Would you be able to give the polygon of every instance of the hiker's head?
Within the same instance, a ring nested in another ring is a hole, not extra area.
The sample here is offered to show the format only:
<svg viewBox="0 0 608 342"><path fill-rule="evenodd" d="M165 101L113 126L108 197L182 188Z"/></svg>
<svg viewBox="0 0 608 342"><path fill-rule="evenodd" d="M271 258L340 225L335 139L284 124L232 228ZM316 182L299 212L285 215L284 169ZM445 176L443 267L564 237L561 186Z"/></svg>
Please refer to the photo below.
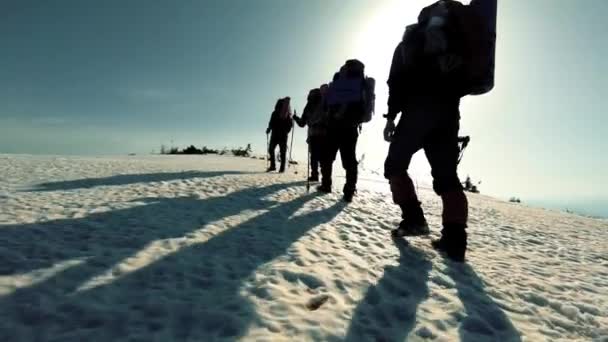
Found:
<svg viewBox="0 0 608 342"><path fill-rule="evenodd" d="M443 20L448 17L449 11L448 7L453 5L454 0L442 0L424 8L420 13L418 17L418 23L425 27L433 22L432 26L439 24L439 19Z"/></svg>
<svg viewBox="0 0 608 342"><path fill-rule="evenodd" d="M318 104L321 100L321 90L318 88L317 88L310 90L310 91L307 99L310 104L314 105Z"/></svg>
<svg viewBox="0 0 608 342"><path fill-rule="evenodd" d="M345 69L346 77L351 78L356 78L363 77L364 75L364 68L365 68L364 64L360 61L356 59L348 59L343 67L344 71Z"/></svg>
<svg viewBox="0 0 608 342"><path fill-rule="evenodd" d="M313 100L313 99L319 91L319 89L317 88L313 89L311 89L308 94L307 99L309 101Z"/></svg>
<svg viewBox="0 0 608 342"><path fill-rule="evenodd" d="M418 24L413 24L406 26L402 39L407 44L412 36L416 31L418 28Z"/></svg>
<svg viewBox="0 0 608 342"><path fill-rule="evenodd" d="M325 84L321 85L319 89L322 96L323 96L327 93L329 86L328 84Z"/></svg>
<svg viewBox="0 0 608 342"><path fill-rule="evenodd" d="M284 99L280 98L282 99L278 99L275 105L275 111L280 111L283 107L283 105Z"/></svg>
<svg viewBox="0 0 608 342"><path fill-rule="evenodd" d="M284 101L283 109L285 113L289 113L291 112L290 99L291 101L290 97L286 97L285 96Z"/></svg>

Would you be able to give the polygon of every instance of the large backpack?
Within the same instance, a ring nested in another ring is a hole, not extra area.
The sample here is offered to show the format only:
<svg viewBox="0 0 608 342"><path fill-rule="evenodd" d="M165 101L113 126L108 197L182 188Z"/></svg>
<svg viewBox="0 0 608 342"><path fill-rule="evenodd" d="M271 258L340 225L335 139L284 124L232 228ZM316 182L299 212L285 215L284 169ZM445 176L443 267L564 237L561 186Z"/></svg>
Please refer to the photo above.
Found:
<svg viewBox="0 0 608 342"><path fill-rule="evenodd" d="M480 71L473 81L470 95L477 95L487 93L493 89L495 80L495 64L497 17L497 0L472 0L469 6L482 20L485 25L481 37L480 42L481 46L480 50L482 61Z"/></svg>
<svg viewBox="0 0 608 342"><path fill-rule="evenodd" d="M330 108L334 108L333 112L333 116L339 118L343 115L348 106L357 105L361 106L360 117L353 119L358 124L370 121L373 115L375 103L375 80L372 78L365 77L364 70L365 67L363 63L355 59L351 59L346 62L329 86L326 102Z"/></svg>
<svg viewBox="0 0 608 342"><path fill-rule="evenodd" d="M307 98L307 103L304 109L304 113L307 118L306 124L310 127L324 125L325 118L322 100L321 90L318 88L310 90L309 94Z"/></svg>
<svg viewBox="0 0 608 342"><path fill-rule="evenodd" d="M417 23L426 30L426 47L430 46L441 51L431 51L441 71L447 73L458 70L459 83L464 87L462 94L467 95L479 95L489 92L494 86L496 25L497 0L472 0L470 4L466 5L454 0L441 0L421 10ZM424 52L429 53L428 47Z"/></svg>
<svg viewBox="0 0 608 342"><path fill-rule="evenodd" d="M364 111L362 119L362 123L366 123L371 121L375 112L375 88L376 82L374 78L370 77L366 77L364 80L363 99L364 107Z"/></svg>
<svg viewBox="0 0 608 342"><path fill-rule="evenodd" d="M290 108L288 99L290 98L286 97L278 100L275 105L275 108L271 116L269 127L274 131L285 132L289 132L293 126L292 114Z"/></svg>

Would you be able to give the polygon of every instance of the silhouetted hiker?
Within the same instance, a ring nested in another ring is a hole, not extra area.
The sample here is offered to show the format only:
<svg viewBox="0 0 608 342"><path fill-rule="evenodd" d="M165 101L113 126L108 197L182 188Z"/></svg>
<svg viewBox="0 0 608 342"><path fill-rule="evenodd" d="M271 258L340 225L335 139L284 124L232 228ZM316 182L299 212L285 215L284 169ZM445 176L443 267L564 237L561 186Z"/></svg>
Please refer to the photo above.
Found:
<svg viewBox="0 0 608 342"><path fill-rule="evenodd" d="M389 180L394 202L402 208L403 221L393 232L393 236L412 236L429 234L429 229L412 181L407 172L413 153L423 148L432 169L433 187L436 193L441 196L443 205L443 227L441 239L433 242L435 248L446 253L449 258L458 261L464 261L467 241L468 202L457 174L457 167L459 155L458 136L460 115L459 111L460 97L470 94L479 94L489 91L493 86L493 59L489 60L486 56L493 56L491 18L486 21L476 11L485 11L491 17L492 7L495 22L496 0L472 0L470 7L453 0L443 0L423 9L418 18L418 23L407 27L403 39L395 49L388 82L389 90L387 121L384 133L385 139L391 143L385 163L385 177ZM394 120L399 112L403 114L396 128Z"/></svg>
<svg viewBox="0 0 608 342"><path fill-rule="evenodd" d="M474 185L473 184L471 179L470 176L467 176L465 181L464 184L464 188L465 190L472 189Z"/></svg>
<svg viewBox="0 0 608 342"><path fill-rule="evenodd" d="M323 101L323 91L326 91L327 85L324 85L319 88L311 89L308 95L307 103L305 107L301 118L294 114L294 119L301 128L308 124L308 133L307 142L309 146L311 169L309 180L315 182L319 180L319 167L324 141L327 131L327 124L325 107Z"/></svg>
<svg viewBox="0 0 608 342"><path fill-rule="evenodd" d="M285 168L288 136L293 126L291 109L290 104L290 99L288 96L277 101L266 131L267 134L272 131L268 150L270 162L270 166L267 171L268 172L276 170L275 155L276 146L279 145L280 151L280 156L281 164L279 172L284 172Z"/></svg>
<svg viewBox="0 0 608 342"><path fill-rule="evenodd" d="M329 86L327 97L328 115L328 133L321 163L322 183L317 189L322 192L328 193L332 191L332 168L337 152L340 151L341 160L346 173L346 182L343 189L344 201L351 202L356 190L358 163L356 157L356 146L361 124L370 120L373 110L373 83L368 81L373 80L365 77L364 70L365 66L360 60L352 59L346 62L335 76L333 81Z"/></svg>

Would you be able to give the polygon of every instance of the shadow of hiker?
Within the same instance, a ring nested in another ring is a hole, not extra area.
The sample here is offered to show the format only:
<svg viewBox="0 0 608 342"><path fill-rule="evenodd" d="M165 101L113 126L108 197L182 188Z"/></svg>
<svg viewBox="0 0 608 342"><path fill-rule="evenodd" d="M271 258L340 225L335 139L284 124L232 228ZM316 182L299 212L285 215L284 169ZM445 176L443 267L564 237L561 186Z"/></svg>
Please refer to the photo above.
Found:
<svg viewBox="0 0 608 342"><path fill-rule="evenodd" d="M268 211L214 236L206 242L185 247L148 265L116 278L113 282L74 292L57 289L58 284L65 283L65 279L74 279L74 274L91 273L78 266L65 270L34 286L21 289L1 299L0 337L16 337L15 329L24 336L21 340L69 340L106 341L119 339L142 340L214 340L220 338L231 340L243 335L251 323L261 320L251 302L241 294L243 282L253 275L258 267L283 254L288 247L309 230L325 222L331 221L345 206L341 202L327 208L300 215L292 215L305 203L316 195L312 194L268 208ZM75 289L85 279L78 277L77 282L70 280L70 288ZM257 296L266 297L265 291L254 291Z"/></svg>
<svg viewBox="0 0 608 342"><path fill-rule="evenodd" d="M369 287L364 298L356 308L350 326L346 335L345 341L405 341L407 337L415 326L416 320L416 313L418 305L428 297L429 292L427 283L432 264L420 250L410 245L403 239L392 239L399 251L399 265L386 267L384 274L377 284Z"/></svg>
<svg viewBox="0 0 608 342"><path fill-rule="evenodd" d="M292 182L275 184L258 188L249 188L231 193L225 196L202 199L194 197L160 198L147 198L134 201L142 201L148 204L123 209L93 214L77 219L62 219L36 223L11 225L0 225L0 241L4 241L0 247L0 275L11 275L48 267L60 262L73 259L86 258L86 264L102 270L131 255L151 242L156 240L180 237L202 227L206 224L244 211L265 209L277 204L273 201L268 201L264 197L291 186L300 185L304 182Z"/></svg>
<svg viewBox="0 0 608 342"><path fill-rule="evenodd" d="M476 273L471 266L467 264L457 263L450 261L446 261L447 267L446 273L454 280L458 295L463 304L466 315L461 322L459 330L460 337L462 341L489 341L522 342L521 335L513 325L507 316L493 299L485 292L483 282Z"/></svg>
<svg viewBox="0 0 608 342"><path fill-rule="evenodd" d="M207 178L227 175L250 174L246 172L234 171L218 171L214 172L204 171L186 171L184 172L137 174L128 174L116 175L108 177L98 178L86 178L82 179L43 183L36 185L32 189L23 190L26 192L69 191L67 190L88 189L103 186L120 186L141 183L147 183L200 178Z"/></svg>

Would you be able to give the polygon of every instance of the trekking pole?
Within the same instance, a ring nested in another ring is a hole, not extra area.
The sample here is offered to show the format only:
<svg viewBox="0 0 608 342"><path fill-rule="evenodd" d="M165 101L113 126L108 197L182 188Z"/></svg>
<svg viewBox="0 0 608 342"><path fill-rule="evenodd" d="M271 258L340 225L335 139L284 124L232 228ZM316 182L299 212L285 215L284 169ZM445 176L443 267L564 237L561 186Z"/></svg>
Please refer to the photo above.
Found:
<svg viewBox="0 0 608 342"><path fill-rule="evenodd" d="M270 134L266 133L267 139L267 146L265 154L266 156L266 168L269 168L270 159L269 158L269 135Z"/></svg>
<svg viewBox="0 0 608 342"><path fill-rule="evenodd" d="M292 159L292 152L294 137L295 131L295 127L293 127L291 136L291 140L289 153L288 166L287 166L289 169Z"/></svg>
<svg viewBox="0 0 608 342"><path fill-rule="evenodd" d="M457 165L459 165L464 155L464 152L468 145L470 141L470 137L469 136L465 136L463 137L458 137L459 149L459 154L457 162Z"/></svg>
<svg viewBox="0 0 608 342"><path fill-rule="evenodd" d="M306 173L307 181L307 186L306 184L307 193L309 193L310 189L310 166L311 152L310 143L308 143L308 147L307 162L307 175Z"/></svg>

